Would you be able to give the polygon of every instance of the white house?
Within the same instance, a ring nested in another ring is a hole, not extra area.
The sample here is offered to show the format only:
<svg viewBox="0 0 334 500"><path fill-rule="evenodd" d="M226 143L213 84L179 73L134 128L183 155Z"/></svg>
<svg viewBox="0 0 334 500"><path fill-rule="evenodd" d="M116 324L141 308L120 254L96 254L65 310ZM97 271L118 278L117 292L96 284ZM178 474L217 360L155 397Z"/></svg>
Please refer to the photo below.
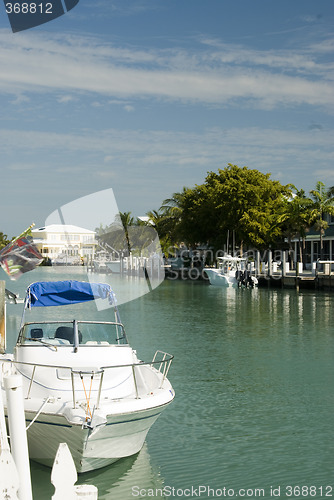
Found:
<svg viewBox="0 0 334 500"><path fill-rule="evenodd" d="M32 230L32 236L37 247L43 257L48 258L55 262L60 261L73 263L76 261L80 262L82 257L90 259L94 257L96 244L98 244L95 238L95 231L82 228L77 226L71 225L52 224L48 226Z"/></svg>

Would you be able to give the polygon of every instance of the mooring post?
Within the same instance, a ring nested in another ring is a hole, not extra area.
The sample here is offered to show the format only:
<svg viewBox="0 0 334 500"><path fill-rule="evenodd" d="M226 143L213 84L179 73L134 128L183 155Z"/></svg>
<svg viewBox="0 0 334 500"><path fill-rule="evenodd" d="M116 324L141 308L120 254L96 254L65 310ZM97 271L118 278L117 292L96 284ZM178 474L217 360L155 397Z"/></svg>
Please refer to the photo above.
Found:
<svg viewBox="0 0 334 500"><path fill-rule="evenodd" d="M300 285L299 280L300 282L299 273L299 264L300 263L296 262L295 280L295 287L297 292L299 292L299 283Z"/></svg>
<svg viewBox="0 0 334 500"><path fill-rule="evenodd" d="M286 268L287 256L287 252L285 249L282 253L282 277L283 279L286 275Z"/></svg>
<svg viewBox="0 0 334 500"><path fill-rule="evenodd" d="M77 473L73 459L67 443L60 443L56 455L51 474L51 481L55 488L55 492L51 500L74 500L78 499L93 500L98 500L98 489L93 485L84 484L75 486L75 483L78 478Z"/></svg>
<svg viewBox="0 0 334 500"><path fill-rule="evenodd" d="M22 376L18 374L10 374L3 377L7 400L8 418L10 437L11 450L20 480L20 486L18 496L20 500L32 500L32 491L28 450L25 419L23 398L22 385Z"/></svg>
<svg viewBox="0 0 334 500"><path fill-rule="evenodd" d="M7 437L7 432L4 411L2 395L2 390L0 390L0 498L6 498L14 500L19 500L17 493L20 485L17 471L10 449ZM2 376L0 376L0 380L2 384Z"/></svg>
<svg viewBox="0 0 334 500"><path fill-rule="evenodd" d="M260 266L260 253L257 249L255 257L255 276L258 277L261 271Z"/></svg>
<svg viewBox="0 0 334 500"><path fill-rule="evenodd" d="M272 278L272 250L269 250L268 253L268 260L267 273L268 287L270 287L270 283Z"/></svg>
<svg viewBox="0 0 334 500"><path fill-rule="evenodd" d="M5 306L6 308L5 301L5 281L0 281L0 354L1 354L5 353L6 345L6 315Z"/></svg>
<svg viewBox="0 0 334 500"><path fill-rule="evenodd" d="M271 277L272 275L272 250L269 250L268 253L268 276Z"/></svg>

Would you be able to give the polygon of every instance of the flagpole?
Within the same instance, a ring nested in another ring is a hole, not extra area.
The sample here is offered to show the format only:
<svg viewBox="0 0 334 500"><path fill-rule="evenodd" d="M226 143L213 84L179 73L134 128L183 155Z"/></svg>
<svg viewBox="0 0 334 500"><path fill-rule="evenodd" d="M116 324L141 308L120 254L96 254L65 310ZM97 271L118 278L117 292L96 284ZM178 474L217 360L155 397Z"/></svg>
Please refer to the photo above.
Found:
<svg viewBox="0 0 334 500"><path fill-rule="evenodd" d="M16 242L19 238L22 238L26 236L31 230L35 225L35 223L32 223L25 231L15 238L9 243L12 244Z"/></svg>
<svg viewBox="0 0 334 500"><path fill-rule="evenodd" d="M35 225L33 222L25 231L15 238L5 247L0 252L0 265L10 277L12 279L17 279L24 273L32 270L36 267L43 261L43 257L38 250L33 241L31 230Z"/></svg>

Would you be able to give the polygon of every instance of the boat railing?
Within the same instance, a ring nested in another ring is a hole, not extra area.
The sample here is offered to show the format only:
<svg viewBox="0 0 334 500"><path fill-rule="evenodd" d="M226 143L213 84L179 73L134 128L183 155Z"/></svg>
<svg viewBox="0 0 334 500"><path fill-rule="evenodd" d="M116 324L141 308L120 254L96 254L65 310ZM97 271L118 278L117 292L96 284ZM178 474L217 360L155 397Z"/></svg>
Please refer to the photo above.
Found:
<svg viewBox="0 0 334 500"><path fill-rule="evenodd" d="M78 376L83 380L83 376L90 376L92 381L95 376L100 377L97 392L95 408L99 408L100 404L101 396L103 389L103 382L106 371L124 368L131 368L136 399L139 399L141 394L139 390L139 386L138 373L136 373L136 369L143 366L154 367L161 376L158 388L161 389L166 379L174 356L163 351L157 350L154 355L152 361L141 361L135 363L105 366L98 368L79 368L61 365L54 365L13 360L14 359L6 359L0 360L4 363L9 363L15 366L21 374L19 367L28 366L32 367L32 372L28 382L28 389L24 399L30 399L34 380L39 367L40 368L60 369L64 372L68 370L71 382L73 406L74 410L78 405L76 395L76 386L75 382ZM84 385L84 390L87 402L87 408L88 410L91 397L91 387L87 392ZM26 372L23 377L27 378Z"/></svg>
<svg viewBox="0 0 334 500"><path fill-rule="evenodd" d="M152 366L155 364L159 365L158 370L158 371L163 374L162 381L160 385L160 388L167 377L167 376L173 357L172 355L163 351L159 350L157 350L154 355L151 365ZM157 360L158 355L161 355L161 357L163 359Z"/></svg>

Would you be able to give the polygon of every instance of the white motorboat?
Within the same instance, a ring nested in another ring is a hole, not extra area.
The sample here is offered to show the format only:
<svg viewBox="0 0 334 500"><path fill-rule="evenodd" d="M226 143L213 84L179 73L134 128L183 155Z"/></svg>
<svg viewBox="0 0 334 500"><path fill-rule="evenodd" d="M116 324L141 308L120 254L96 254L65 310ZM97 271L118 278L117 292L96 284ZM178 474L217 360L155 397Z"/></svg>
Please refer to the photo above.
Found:
<svg viewBox="0 0 334 500"><path fill-rule="evenodd" d="M252 275L250 270L248 268L248 262L247 258L228 255L217 258L217 268L203 268L209 280L211 285L227 287L239 287L243 286L252 288L258 285L258 281L256 277Z"/></svg>
<svg viewBox="0 0 334 500"><path fill-rule="evenodd" d="M37 282L27 288L24 310L36 307L61 306L73 304L78 304L81 318L83 307L80 303L92 300L108 300L115 312L115 321L105 322L76 319L69 321L60 321L56 319L50 321L24 322L24 313L17 343L12 354L1 356L2 369L6 371L6 363L12 364L23 377L23 388L30 459L51 467L60 442L67 442L79 473L103 467L123 457L135 454L142 448L149 429L164 409L170 404L174 397L174 391L167 377L173 356L157 350L151 362L140 361L128 343L123 325L120 320L113 291L107 284L72 281L53 282Z"/></svg>
<svg viewBox="0 0 334 500"><path fill-rule="evenodd" d="M107 261L106 264L110 272L117 274L121 273L121 260L109 260L111 261Z"/></svg>
<svg viewBox="0 0 334 500"><path fill-rule="evenodd" d="M101 252L97 252L95 257L92 263L93 263L93 268L96 273L108 273L109 271L108 263L110 259L110 258L108 253L104 251L99 251Z"/></svg>

